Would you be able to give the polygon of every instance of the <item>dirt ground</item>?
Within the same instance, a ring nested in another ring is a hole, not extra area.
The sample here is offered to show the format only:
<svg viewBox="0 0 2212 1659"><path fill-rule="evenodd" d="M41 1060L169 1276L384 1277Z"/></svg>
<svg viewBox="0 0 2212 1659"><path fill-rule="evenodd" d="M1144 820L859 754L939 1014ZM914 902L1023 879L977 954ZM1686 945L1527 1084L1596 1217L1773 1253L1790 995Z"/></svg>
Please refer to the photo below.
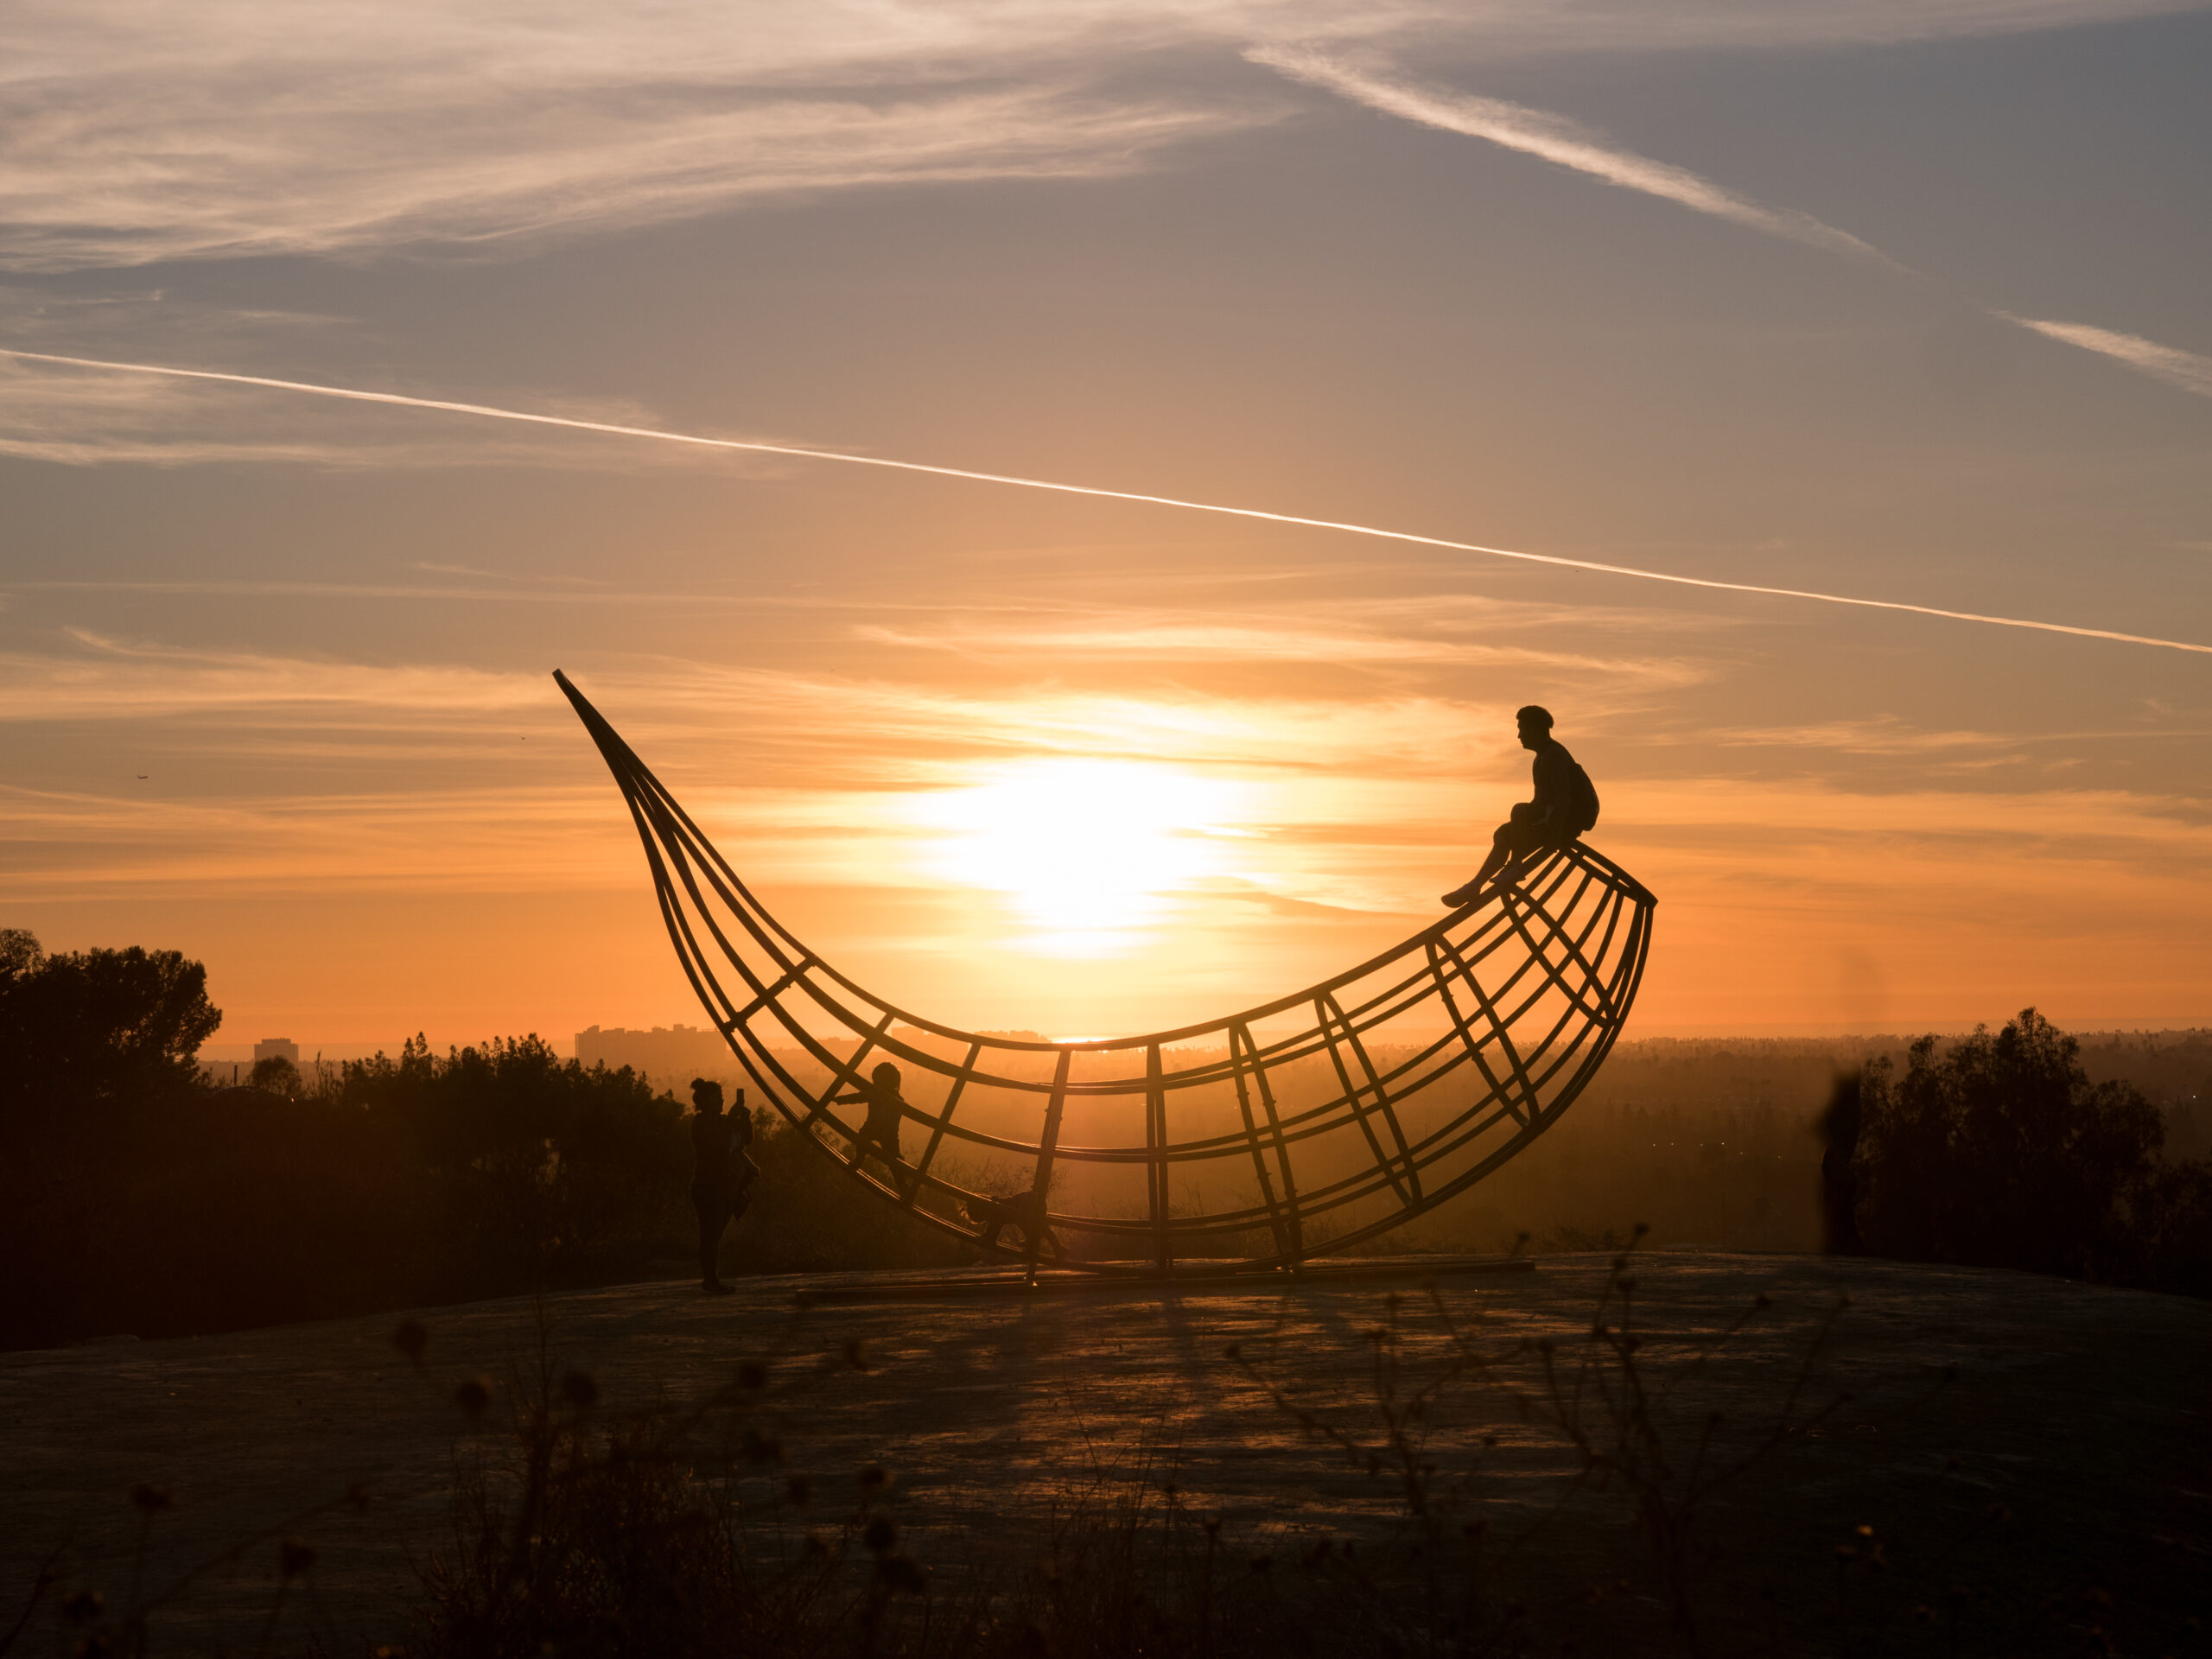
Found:
<svg viewBox="0 0 2212 1659"><path fill-rule="evenodd" d="M472 1431L453 1402L456 1383L479 1374L524 1396L573 1368L590 1374L609 1413L690 1402L728 1384L747 1361L768 1365L764 1417L788 1460L751 1494L770 1533L797 1524L773 1503L785 1472L810 1475L824 1513L852 1497L863 1465L889 1466L912 1553L940 1568L1028 1565L1076 1497L1148 1473L1196 1513L1217 1516L1236 1557L1287 1560L1319 1537L1385 1552L1410 1536L1400 1486L1284 1410L1285 1400L1361 1446L1380 1446L1374 1332L1394 1327L1402 1390L1436 1378L1448 1359L1447 1317L1496 1367L1446 1388L1420 1431L1453 1525L1482 1519L1488 1580L1525 1604L1529 1651L1661 1651L1669 1646L1668 1585L1625 1494L1589 1478L1580 1453L1541 1418L1541 1358L1522 1339L1548 1338L1567 1366L1581 1353L1608 1273L1605 1256L1559 1256L1517 1276L1400 1280L1025 1299L966 1296L798 1308L793 1292L845 1280L753 1279L721 1300L680 1283L639 1285L422 1312L430 1340L419 1371L392 1344L393 1315L219 1336L0 1356L0 1632L52 1556L67 1588L153 1599L152 1651L359 1650L408 1638L418 1566L447 1543L454 1455L496 1428L504 1402ZM2212 1305L2009 1274L1780 1256L1682 1254L1637 1258L1632 1309L1677 1490L1707 1435L1707 1469L1733 1466L1783 1424L1821 1415L1699 1505L1691 1587L1714 1651L2205 1653L2212 1614ZM316 1562L276 1606L276 1538L310 1541ZM128 1498L137 1482L168 1488L174 1507L145 1516ZM1588 1391L1582 1420L1603 1448L1618 1423ZM48 1651L56 1595L36 1615L19 1650ZM1699 1365L1691 1360L1738 1319L1747 1321ZM370 1501L359 1513L339 1500L358 1481Z"/></svg>

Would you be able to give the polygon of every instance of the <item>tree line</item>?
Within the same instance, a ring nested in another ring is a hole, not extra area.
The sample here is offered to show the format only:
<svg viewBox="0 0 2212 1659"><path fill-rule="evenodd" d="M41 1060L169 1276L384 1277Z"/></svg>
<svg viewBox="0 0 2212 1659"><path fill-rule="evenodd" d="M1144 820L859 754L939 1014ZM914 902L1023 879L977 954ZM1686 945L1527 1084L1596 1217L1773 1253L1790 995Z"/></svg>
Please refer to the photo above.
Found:
<svg viewBox="0 0 2212 1659"><path fill-rule="evenodd" d="M583 1067L531 1035L434 1053L423 1041L302 1077L283 1062L257 1068L254 1087L220 1089L206 1081L194 1057L221 1021L201 965L173 950L105 950L48 955L29 932L0 931L0 1346L38 1345L118 1332L162 1337L684 1272L690 1223L685 1108L627 1068ZM2075 1042L2030 1009L1995 1034L1914 1044L1901 1071L1881 1061L1866 1069L1855 1154L1856 1219L1866 1249L1892 1257L2012 1268L2212 1295L2212 1166L2161 1159L2162 1115L2126 1083L2088 1081ZM728 1247L744 1270L952 1266L973 1253L872 1198L781 1121L761 1115L756 1203Z"/></svg>
<svg viewBox="0 0 2212 1659"><path fill-rule="evenodd" d="M686 1108L632 1072L565 1061L534 1034L435 1052L417 1037L398 1052L301 1075L286 1062L262 1063L251 1087L213 1087L194 1057L221 1021L201 965L173 950L102 950L48 956L29 932L0 930L0 1346L34 1346L123 1332L149 1338L681 1273L693 1251ZM937 1264L966 1258L960 1247L869 1201L779 1122L756 1145L762 1200L728 1247L753 1270Z"/></svg>

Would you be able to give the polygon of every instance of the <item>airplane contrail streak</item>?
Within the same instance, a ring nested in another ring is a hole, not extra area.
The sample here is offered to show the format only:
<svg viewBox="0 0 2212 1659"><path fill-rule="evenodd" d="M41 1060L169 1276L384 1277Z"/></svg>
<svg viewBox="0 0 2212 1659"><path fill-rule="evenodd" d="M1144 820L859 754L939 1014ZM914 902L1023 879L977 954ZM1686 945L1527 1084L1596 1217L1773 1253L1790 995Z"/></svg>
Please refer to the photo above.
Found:
<svg viewBox="0 0 2212 1659"><path fill-rule="evenodd" d="M1992 314L2044 336L2110 357L2185 391L2212 397L2212 358L2172 347L2139 337L2090 325L2031 319L2000 312Z"/></svg>
<svg viewBox="0 0 2212 1659"><path fill-rule="evenodd" d="M1342 521L812 448L714 437L471 404L229 372L98 359L0 347L0 357L104 371L233 385L705 448L836 462L1135 503L1335 531L1356 536L1708 590L1747 594L1898 613L2212 655L2209 645L2045 621L1973 613L1906 602L1725 581L1497 547Z"/></svg>
<svg viewBox="0 0 2212 1659"><path fill-rule="evenodd" d="M1565 117L1498 99L1424 88L1360 72L1309 48L1262 46L1247 50L1247 60L1402 119L1482 139L1604 181L1796 242L1854 257L1893 270L1904 270L1890 257L1861 239L1803 213L1768 207L1687 169L1619 148Z"/></svg>
<svg viewBox="0 0 2212 1659"><path fill-rule="evenodd" d="M1563 168L1781 238L1859 258L1902 275L1919 275L1863 240L1798 211L1769 207L1683 168L1624 149L1562 115L1508 102L1389 79L1344 64L1308 47L1258 46L1246 50L1246 59L1386 114L1534 156ZM2212 397L2212 359L2096 326L2030 319L1984 305L1988 315L2077 348L2098 353L2180 390Z"/></svg>

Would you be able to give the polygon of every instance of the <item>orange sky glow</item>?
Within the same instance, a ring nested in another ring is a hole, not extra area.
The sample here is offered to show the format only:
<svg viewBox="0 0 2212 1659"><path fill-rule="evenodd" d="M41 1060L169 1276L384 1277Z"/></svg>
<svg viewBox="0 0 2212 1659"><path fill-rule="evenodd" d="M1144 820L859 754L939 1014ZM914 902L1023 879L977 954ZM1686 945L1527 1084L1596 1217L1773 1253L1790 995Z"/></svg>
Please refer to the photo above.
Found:
<svg viewBox="0 0 2212 1659"><path fill-rule="evenodd" d="M2212 645L2212 223L2201 209L2212 119L2180 66L2212 49L2212 12L2183 4L1691 5L1429 9L1357 22L1317 8L966 7L671 9L652 29L607 12L393 6L313 27L257 0L187 41L156 7L57 8L38 32L40 95L67 111L0 171L0 349L215 370L1262 509L1749 588L1802 589ZM0 918L58 950L138 942L206 960L227 1052L278 1033L331 1051L702 1020L667 944L621 800L550 677L563 668L683 800L775 913L840 968L897 1003L958 1026L1092 1036L1198 1021L1346 968L1427 924L1529 780L1511 712L1543 702L1605 803L1591 841L1659 894L1656 942L1629 1035L1957 1028L2034 1005L2073 1027L2212 1024L2212 658L2156 647L1630 578L1176 509L0 356Z"/></svg>

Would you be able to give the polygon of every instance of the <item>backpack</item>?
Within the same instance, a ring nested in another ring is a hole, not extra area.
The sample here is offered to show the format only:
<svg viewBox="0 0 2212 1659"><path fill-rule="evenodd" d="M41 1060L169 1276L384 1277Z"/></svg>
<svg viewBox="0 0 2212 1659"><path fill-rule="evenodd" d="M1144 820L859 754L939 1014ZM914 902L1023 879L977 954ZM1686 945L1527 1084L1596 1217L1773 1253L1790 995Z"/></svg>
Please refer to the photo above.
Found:
<svg viewBox="0 0 2212 1659"><path fill-rule="evenodd" d="M1571 836L1580 836L1594 826L1599 816L1599 798L1586 772L1579 762L1574 762L1568 784L1567 807L1567 826Z"/></svg>

